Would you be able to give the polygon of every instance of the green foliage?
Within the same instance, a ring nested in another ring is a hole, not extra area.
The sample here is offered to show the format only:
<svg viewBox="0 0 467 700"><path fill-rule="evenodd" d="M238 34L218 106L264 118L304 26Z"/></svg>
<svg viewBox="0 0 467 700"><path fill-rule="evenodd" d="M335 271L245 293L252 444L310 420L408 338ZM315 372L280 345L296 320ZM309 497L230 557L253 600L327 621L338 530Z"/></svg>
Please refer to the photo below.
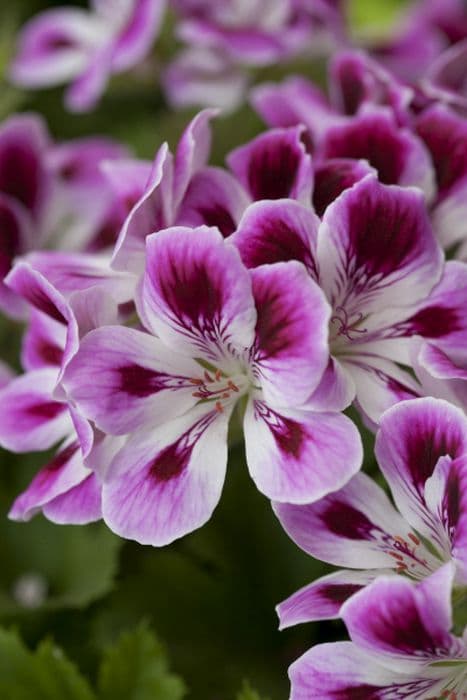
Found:
<svg viewBox="0 0 467 700"><path fill-rule="evenodd" d="M179 677L169 673L167 659L161 644L145 625L141 625L133 633L123 633L116 645L108 650L100 668L98 684L98 692L99 700L181 700L185 695L185 685Z"/></svg>
<svg viewBox="0 0 467 700"><path fill-rule="evenodd" d="M372 0L351 0L348 4L348 15L350 27L355 34L365 36L369 38L383 38L388 35L409 4L408 0Z"/></svg>
<svg viewBox="0 0 467 700"><path fill-rule="evenodd" d="M95 700L95 696L88 683L73 664L66 658L61 650L49 641L42 642L35 652L30 652L21 641L15 632L0 630L0 697L4 700L65 700Z"/></svg>
<svg viewBox="0 0 467 700"><path fill-rule="evenodd" d="M249 684L245 682L243 688L237 696L236 700L266 700L263 698L261 698L259 694L254 690L252 688Z"/></svg>
<svg viewBox="0 0 467 700"><path fill-rule="evenodd" d="M101 524L86 527L70 526L57 526L38 516L33 522L27 524L7 522L3 523L0 544L0 554L3 564L0 576L0 615L9 615L17 613L29 607L54 610L66 607L83 607L109 592L112 587L118 564L118 554L122 541ZM19 589L20 583L29 578L41 582L43 589L43 600L38 600L33 605L23 601Z"/></svg>
<svg viewBox="0 0 467 700"><path fill-rule="evenodd" d="M0 697L4 700L180 700L185 696L185 686L180 678L169 672L167 659L163 647L151 631L145 626L139 626L135 631L123 634L116 644L106 652L100 666L98 677L97 690L93 691L88 681L65 655L61 649L48 640L41 642L35 652L31 652L20 639L16 632L0 629Z"/></svg>

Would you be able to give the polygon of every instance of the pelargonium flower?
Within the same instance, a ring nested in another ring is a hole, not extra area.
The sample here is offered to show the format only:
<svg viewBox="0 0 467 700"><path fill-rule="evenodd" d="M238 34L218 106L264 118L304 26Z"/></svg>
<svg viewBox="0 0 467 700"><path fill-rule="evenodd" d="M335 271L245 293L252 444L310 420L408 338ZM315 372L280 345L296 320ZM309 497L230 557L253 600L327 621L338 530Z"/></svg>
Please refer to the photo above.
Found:
<svg viewBox="0 0 467 700"><path fill-rule="evenodd" d="M21 358L25 373L5 383L0 392L0 444L13 452L26 452L48 449L60 443L55 456L38 473L27 488L16 500L10 512L12 519L27 520L40 510L52 521L62 523L84 523L101 518L101 489L99 480L91 468L94 459L109 458L122 441L101 436L83 419L58 386L63 371L78 347L80 335L102 323L111 323L119 318L119 303L131 296L130 289L118 274L106 269L101 259L88 256L69 256L59 253L36 253L14 267L6 282L16 294L27 301L30 310L28 326L23 341Z"/></svg>
<svg viewBox="0 0 467 700"><path fill-rule="evenodd" d="M148 235L175 224L195 227L204 224L217 227L226 237L234 231L250 199L236 178L224 169L207 165L211 143L210 121L216 114L216 110L203 110L189 123L181 137L174 155L170 152L166 143L161 146L155 157L150 175L143 192L131 210L123 225L115 248L112 265L117 269L128 270L140 275L144 270L146 249L145 242ZM123 172L123 180L127 179L127 174Z"/></svg>
<svg viewBox="0 0 467 700"><path fill-rule="evenodd" d="M467 691L467 656L466 633L461 638L452 634L451 585L453 574L452 568L447 564L423 581L415 585L406 579L394 577L382 577L355 595L343 605L342 615L352 641L316 645L290 666L289 673L292 687L290 700L299 700L348 698L428 700L435 697L453 700L466 697Z"/></svg>
<svg viewBox="0 0 467 700"><path fill-rule="evenodd" d="M242 264L238 252L217 229L173 227L147 237L146 269L135 298L143 330L114 326L98 328L82 340L78 352L65 369L64 384L72 403L105 434L130 436L107 469L103 491L103 514L108 526L120 535L153 545L165 544L207 522L221 495L227 460L227 426L234 409L245 405L244 425L248 468L259 489L270 498L302 503L314 500L345 483L361 464L360 436L351 421L337 412L345 407L341 397L328 396L321 383L329 358L327 341L330 310L322 292L299 261L263 266L249 272Z"/></svg>
<svg viewBox="0 0 467 700"><path fill-rule="evenodd" d="M65 104L69 110L79 112L92 109L99 99L111 74L127 70L142 60L148 53L159 31L165 8L165 0L92 0L90 10L68 7L47 10L29 21L21 31L17 54L11 67L10 77L15 83L24 87L37 88L72 82L65 95Z"/></svg>
<svg viewBox="0 0 467 700"><path fill-rule="evenodd" d="M377 435L375 450L380 468L389 486L399 513L379 486L364 473L357 474L340 490L313 504L305 505L275 504L274 509L282 525L295 542L310 554L326 562L351 568L342 570L318 580L300 590L277 607L282 627L316 619L339 616L342 603L376 577L391 569L414 580L424 579L450 560L455 566L455 585L467 586L467 417L457 408L445 401L428 398L422 398L395 405L383 415Z"/></svg>
<svg viewBox="0 0 467 700"><path fill-rule="evenodd" d="M466 287L456 288L457 268L443 265L441 251L433 235L422 194L414 189L381 185L371 173L345 191L326 209L321 223L310 208L289 200L255 203L248 208L231 240L238 248L246 266L252 269L259 265L294 259L299 260L306 266L311 277L321 285L332 308L329 338L333 369L329 376L330 382L334 376L336 390L356 399L358 407L373 424L377 424L381 413L395 402L422 394L421 387L400 365L412 366L412 343L415 337L435 338L437 343L448 337L450 346L456 348L461 357L465 355L465 321Z"/></svg>
<svg viewBox="0 0 467 700"><path fill-rule="evenodd" d="M177 107L189 105L214 106L232 109L240 103L249 80L248 69L284 61L303 52L315 54L325 53L338 40L343 41L343 16L337 3L326 0L252 0L247 4L240 0L219 3L214 0L171 0L177 14L176 33L186 46L169 66L164 77L164 85L170 101Z"/></svg>

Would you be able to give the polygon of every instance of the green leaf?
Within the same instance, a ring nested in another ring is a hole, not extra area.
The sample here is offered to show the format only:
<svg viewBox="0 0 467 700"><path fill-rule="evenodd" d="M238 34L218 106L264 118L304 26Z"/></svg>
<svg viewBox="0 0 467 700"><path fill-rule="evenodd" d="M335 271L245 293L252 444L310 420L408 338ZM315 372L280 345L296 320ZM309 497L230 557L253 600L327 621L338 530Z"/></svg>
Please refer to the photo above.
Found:
<svg viewBox="0 0 467 700"><path fill-rule="evenodd" d="M398 21L402 16L408 5L408 0L379 0L376 2L373 0L351 0L348 7L348 18L351 31L357 35L363 36L368 38L383 39L393 33Z"/></svg>
<svg viewBox="0 0 467 700"><path fill-rule="evenodd" d="M101 597L112 589L118 563L118 554L122 541L114 535L101 523L85 526L58 526L39 516L30 523L3 522L0 544L0 554L3 564L0 574L0 615L9 616L27 612L34 608L40 610L55 610L65 608L80 608ZM32 601L22 592L31 585L41 592Z"/></svg>
<svg viewBox="0 0 467 700"><path fill-rule="evenodd" d="M169 672L166 654L161 644L154 635L145 625L140 625L134 632L122 634L116 645L109 650L105 656L100 669L98 682L99 700L181 700L185 694L185 685L179 677Z"/></svg>
<svg viewBox="0 0 467 700"><path fill-rule="evenodd" d="M95 700L95 696L87 682L74 665L66 658L61 650L49 641L42 642L36 651L32 652L27 649L15 632L0 629L0 697L4 700L77 700Z"/></svg>
<svg viewBox="0 0 467 700"><path fill-rule="evenodd" d="M266 700L260 696L256 691L252 689L249 683L245 682L241 691L237 696L236 700Z"/></svg>

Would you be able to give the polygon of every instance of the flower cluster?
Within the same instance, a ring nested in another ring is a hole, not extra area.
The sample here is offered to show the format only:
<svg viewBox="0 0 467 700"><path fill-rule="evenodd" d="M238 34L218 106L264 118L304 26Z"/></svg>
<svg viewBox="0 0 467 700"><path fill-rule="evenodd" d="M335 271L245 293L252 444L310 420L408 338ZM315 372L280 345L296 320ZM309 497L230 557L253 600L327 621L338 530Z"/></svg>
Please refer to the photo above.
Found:
<svg viewBox="0 0 467 700"><path fill-rule="evenodd" d="M27 520L40 511L54 522L82 524L101 518L119 536L156 546L166 545L205 524L220 500L231 443L243 436L248 471L290 537L310 555L342 568L308 585L277 606L281 625L338 617L344 619L352 641L314 647L291 666L292 700L315 698L467 698L467 648L450 602L463 599L467 582L467 123L454 67L465 49L461 34L438 62L422 69L410 86L389 63L401 62L407 37L395 45L385 66L369 53L348 50L335 55L329 70L329 98L301 77L255 88L251 100L270 128L228 154L224 168L210 164L212 108L202 111L189 123L173 152L163 143L151 163L134 159L118 144L98 138L55 144L37 116L14 116L0 128L0 220L3 225L1 308L9 316L27 321L20 358L25 372L16 378L2 368L0 383L0 445L17 452L57 449L10 509L12 519ZM39 84L48 65L50 80L75 79L67 98L74 109L92 105L109 74L130 66L146 53L160 25L163 3L99 1L91 11L51 11L25 29L16 75ZM334 17L336 2L262 2L225 4L176 0L184 39L240 61L266 63L299 48L317 22L315 11ZM344 411L350 408L376 436L375 454L393 499L361 468L363 453L359 429ZM450 26L463 32L455 2L451 14L424 13L424 48Z"/></svg>

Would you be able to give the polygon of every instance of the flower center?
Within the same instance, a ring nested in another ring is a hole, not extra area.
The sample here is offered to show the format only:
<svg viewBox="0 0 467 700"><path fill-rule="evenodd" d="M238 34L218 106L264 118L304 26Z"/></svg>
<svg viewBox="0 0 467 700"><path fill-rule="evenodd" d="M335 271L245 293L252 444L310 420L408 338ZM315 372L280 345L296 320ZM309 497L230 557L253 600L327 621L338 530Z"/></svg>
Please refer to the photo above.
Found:
<svg viewBox="0 0 467 700"><path fill-rule="evenodd" d="M205 369L202 378L195 378L189 379L195 389L191 395L203 401L211 401L215 402L215 409L220 413L224 412L224 407L228 404L237 401L247 390L250 383L247 377L243 374L237 374L232 378L217 368L210 370Z"/></svg>
<svg viewBox="0 0 467 700"><path fill-rule="evenodd" d="M338 306L334 308L334 313L330 320L330 342L335 345L346 344L345 340L352 341L367 333L367 329L361 326L365 316L360 312L353 312L349 313L343 306Z"/></svg>
<svg viewBox="0 0 467 700"><path fill-rule="evenodd" d="M434 571L440 564L440 562L431 561L428 551L423 552L424 548L419 538L413 533L408 533L407 540L397 535L392 538L392 542L388 542L389 546L388 554L396 561L396 572L405 574L414 578L425 578L428 572ZM428 555L428 560L424 555Z"/></svg>

